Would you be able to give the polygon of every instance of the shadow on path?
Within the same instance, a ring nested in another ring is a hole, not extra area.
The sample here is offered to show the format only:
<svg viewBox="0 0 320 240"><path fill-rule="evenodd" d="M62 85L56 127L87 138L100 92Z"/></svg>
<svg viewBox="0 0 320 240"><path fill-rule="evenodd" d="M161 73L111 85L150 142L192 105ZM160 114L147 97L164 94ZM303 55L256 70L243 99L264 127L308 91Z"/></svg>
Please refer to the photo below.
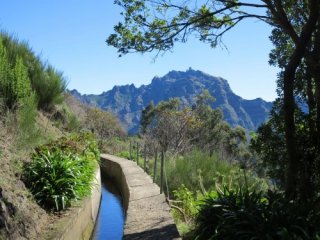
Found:
<svg viewBox="0 0 320 240"><path fill-rule="evenodd" d="M171 224L161 228L153 229L141 232L134 233L125 235L123 239L126 240L161 240L180 239L180 237L179 235L175 224Z"/></svg>

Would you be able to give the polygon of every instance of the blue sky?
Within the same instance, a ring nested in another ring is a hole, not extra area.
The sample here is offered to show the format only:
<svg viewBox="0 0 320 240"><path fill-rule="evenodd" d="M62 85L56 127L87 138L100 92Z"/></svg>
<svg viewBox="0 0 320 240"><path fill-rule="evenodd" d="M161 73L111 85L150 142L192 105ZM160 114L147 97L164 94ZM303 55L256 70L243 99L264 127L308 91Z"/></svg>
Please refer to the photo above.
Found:
<svg viewBox="0 0 320 240"><path fill-rule="evenodd" d="M2 1L0 11L0 29L16 35L19 39L27 41L34 51L58 69L62 71L69 82L68 89L75 88L82 93L92 93L97 94L111 89L115 85L134 84L138 87L142 84L149 84L154 76L161 76L172 70L187 70L190 66L194 69L203 71L214 76L219 76L228 80L233 91L240 96L247 99L251 99L259 97L271 101L276 97L275 88L277 69L268 65L268 55L272 46L268 37L272 29L265 24L255 20L244 22L235 29L224 36L223 40L228 49L221 47L212 49L207 45L192 39L186 44L177 44L173 51L167 53L153 61L155 54L132 54L119 58L116 50L105 43L106 38L112 33L113 27L120 19L120 9L113 4L113 0L60 0L50 1L30 0L26 1L16 0Z"/></svg>

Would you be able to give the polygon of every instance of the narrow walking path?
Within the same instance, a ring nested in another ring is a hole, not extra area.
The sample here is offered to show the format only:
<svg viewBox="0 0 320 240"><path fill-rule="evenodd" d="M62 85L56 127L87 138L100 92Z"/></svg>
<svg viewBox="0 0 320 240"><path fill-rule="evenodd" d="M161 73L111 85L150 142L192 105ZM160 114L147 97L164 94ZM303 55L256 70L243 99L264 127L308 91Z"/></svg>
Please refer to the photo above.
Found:
<svg viewBox="0 0 320 240"><path fill-rule="evenodd" d="M149 240L164 239L168 240L173 239L180 239L176 226L174 222L168 205L165 200L165 196L161 194L158 186L152 182L151 177L144 172L135 162L129 160L106 154L101 154L101 165L102 173L112 177L122 193L124 202L124 207L126 210L126 221L124 229L124 235L123 239L128 240L136 240L140 239Z"/></svg>

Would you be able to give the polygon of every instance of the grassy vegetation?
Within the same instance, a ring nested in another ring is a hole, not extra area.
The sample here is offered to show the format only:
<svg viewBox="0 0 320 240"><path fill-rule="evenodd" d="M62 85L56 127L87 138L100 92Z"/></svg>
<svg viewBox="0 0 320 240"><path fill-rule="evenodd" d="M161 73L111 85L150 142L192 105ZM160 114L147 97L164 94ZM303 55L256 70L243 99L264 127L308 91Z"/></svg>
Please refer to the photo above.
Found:
<svg viewBox="0 0 320 240"><path fill-rule="evenodd" d="M268 188L268 182L264 179L259 179L252 171L241 169L238 163L230 163L220 159L216 153L211 156L207 152L194 151L185 156L181 156L175 159L167 159L166 162L165 170L169 191L167 194L172 201L170 202L175 220L180 231L184 234L188 235L195 225L199 210L201 207L200 201L208 196L218 196L218 193L223 191L224 188L235 190L243 188L252 191L266 191ZM156 179L159 183L159 174Z"/></svg>
<svg viewBox="0 0 320 240"><path fill-rule="evenodd" d="M185 155L170 155L169 152L165 158L165 173L164 191L169 200L177 226L180 232L186 239L189 236L192 240L195 227L196 229L199 213L203 206L203 201L209 197L218 198L221 193L226 189L233 191L237 191L240 189L246 189L251 192L266 192L269 188L269 183L267 179L262 179L256 176L253 171L246 169L242 169L237 161L232 163L220 159L218 154L214 153L210 156L209 152L195 150ZM147 148L147 171L153 178L154 162L154 153L151 148ZM116 155L129 159L129 140L121 143L124 148ZM139 166L144 168L144 143L140 140ZM158 152L155 181L160 186L160 153ZM136 161L136 143L133 144L131 160Z"/></svg>
<svg viewBox="0 0 320 240"><path fill-rule="evenodd" d="M225 186L232 188L242 187L247 185L249 189L257 189L259 190L268 188L266 181L258 178L249 170L246 171L246 177L244 174L244 170L239 167L239 164L235 163L229 163L226 161L219 159L218 155L214 153L211 157L207 152L194 151L185 156L181 156L175 159L167 159L166 166L168 181L171 188L177 190L183 183L188 189L208 191Z"/></svg>

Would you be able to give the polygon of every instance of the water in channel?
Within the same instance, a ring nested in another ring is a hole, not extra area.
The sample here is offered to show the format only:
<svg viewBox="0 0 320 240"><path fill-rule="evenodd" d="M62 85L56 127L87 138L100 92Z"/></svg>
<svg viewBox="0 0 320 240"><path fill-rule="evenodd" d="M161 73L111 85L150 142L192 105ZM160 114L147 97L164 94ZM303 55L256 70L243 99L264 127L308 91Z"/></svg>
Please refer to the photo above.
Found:
<svg viewBox="0 0 320 240"><path fill-rule="evenodd" d="M123 230L125 218L124 210L123 210L121 197L119 192L116 188L111 182L110 180L106 179L102 179L102 196L101 201L100 208L94 231L92 236L92 240L121 240L123 236Z"/></svg>

